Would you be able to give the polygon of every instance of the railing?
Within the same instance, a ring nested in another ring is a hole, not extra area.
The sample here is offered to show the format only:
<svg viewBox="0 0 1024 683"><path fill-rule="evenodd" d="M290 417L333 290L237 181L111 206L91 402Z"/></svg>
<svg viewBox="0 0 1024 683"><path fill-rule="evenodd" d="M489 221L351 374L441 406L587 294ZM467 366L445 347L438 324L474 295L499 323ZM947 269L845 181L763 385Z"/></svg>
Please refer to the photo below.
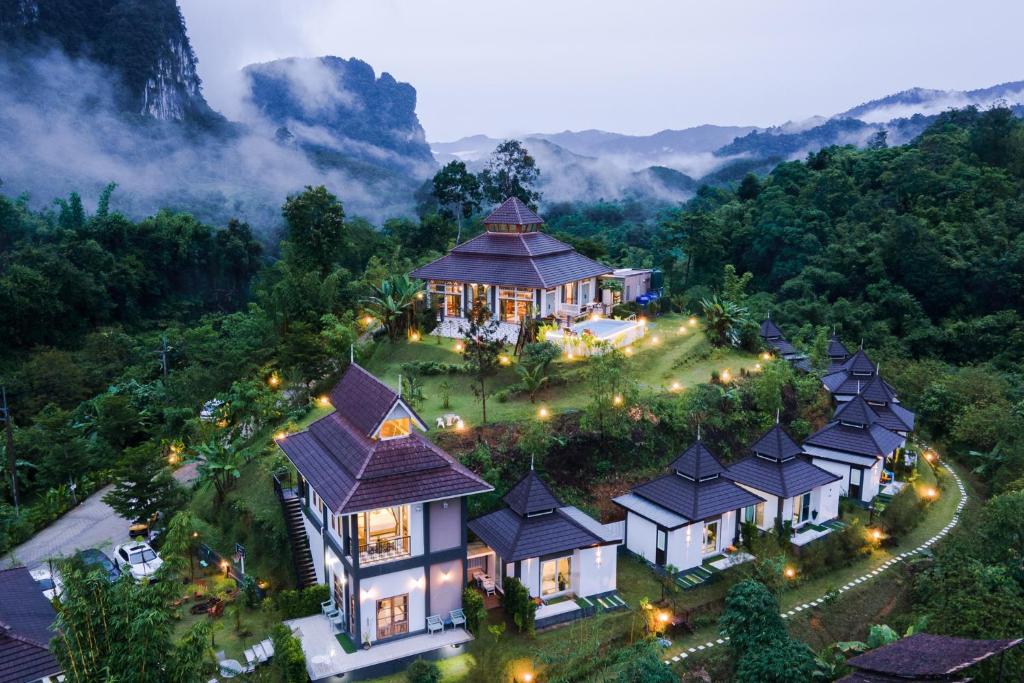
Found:
<svg viewBox="0 0 1024 683"><path fill-rule="evenodd" d="M287 498L297 495L296 488L294 479L290 470L284 469L273 472L272 476L273 484L276 496L282 502Z"/></svg>
<svg viewBox="0 0 1024 683"><path fill-rule="evenodd" d="M411 555L411 545L409 536L393 537L371 539L368 543L359 544L360 564L364 565L390 561Z"/></svg>

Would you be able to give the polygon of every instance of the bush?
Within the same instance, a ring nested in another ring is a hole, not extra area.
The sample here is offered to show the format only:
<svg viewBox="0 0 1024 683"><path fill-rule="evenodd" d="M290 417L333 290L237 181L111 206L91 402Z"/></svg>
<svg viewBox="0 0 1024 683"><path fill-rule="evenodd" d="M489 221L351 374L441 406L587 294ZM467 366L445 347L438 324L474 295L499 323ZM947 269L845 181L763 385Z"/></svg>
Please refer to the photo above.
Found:
<svg viewBox="0 0 1024 683"><path fill-rule="evenodd" d="M275 651L273 660L273 664L281 679L284 683L306 683L308 679L305 659L300 640L292 634L289 628L283 624L278 624L271 630L271 637Z"/></svg>
<svg viewBox="0 0 1024 683"><path fill-rule="evenodd" d="M634 302L615 305L612 310L612 317L617 318L626 318L634 314L639 314L642 310L640 306Z"/></svg>
<svg viewBox="0 0 1024 683"><path fill-rule="evenodd" d="M468 587L463 591L462 598L463 611L466 618L466 627L473 635L478 635L481 624L486 620L486 610L484 604L484 597L476 590Z"/></svg>
<svg viewBox="0 0 1024 683"><path fill-rule="evenodd" d="M817 540L801 549L799 556L802 577L806 579L817 577L841 567L847 566L863 554L870 552L870 548L866 541L863 527L855 520L851 525L841 530L835 531L821 539Z"/></svg>
<svg viewBox="0 0 1024 683"><path fill-rule="evenodd" d="M533 635L535 628L535 620L536 606L526 587L517 579L510 577L503 581L504 594L502 600L502 606L506 613L511 617L519 632L525 632Z"/></svg>
<svg viewBox="0 0 1024 683"><path fill-rule="evenodd" d="M409 375L432 376L450 374L454 374L463 371L463 364L447 363L436 361L411 361L401 364L400 368L403 374Z"/></svg>
<svg viewBox="0 0 1024 683"><path fill-rule="evenodd" d="M277 597L277 604L282 613L282 619L293 619L318 614L321 610L321 603L326 602L330 595L329 588L325 585L318 584L301 590L285 590L280 592Z"/></svg>
<svg viewBox="0 0 1024 683"><path fill-rule="evenodd" d="M921 512L924 507L924 502L919 498L915 489L912 485L908 485L895 495L882 512L879 519L881 525L891 539L897 539L911 530L921 521Z"/></svg>
<svg viewBox="0 0 1024 683"><path fill-rule="evenodd" d="M407 667L405 675L408 683L440 683L441 677L441 672L436 662L418 659Z"/></svg>
<svg viewBox="0 0 1024 683"><path fill-rule="evenodd" d="M520 358L520 363L525 366L532 367L540 366L547 369L551 362L560 357L561 353L561 349L556 345L550 342L537 342L524 345Z"/></svg>

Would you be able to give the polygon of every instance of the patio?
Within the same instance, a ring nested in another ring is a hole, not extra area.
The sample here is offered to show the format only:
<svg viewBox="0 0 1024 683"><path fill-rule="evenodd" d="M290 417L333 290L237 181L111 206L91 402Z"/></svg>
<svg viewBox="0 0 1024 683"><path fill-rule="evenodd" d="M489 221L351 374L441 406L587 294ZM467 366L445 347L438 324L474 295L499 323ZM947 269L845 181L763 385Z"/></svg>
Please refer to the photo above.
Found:
<svg viewBox="0 0 1024 683"><path fill-rule="evenodd" d="M346 653L340 644L329 620L321 614L284 622L301 641L307 664L307 671L311 680L315 681L373 666L446 648L459 646L473 640L473 636L464 629L445 629L442 633L416 635L385 643L373 645L370 649L358 649L352 653Z"/></svg>
<svg viewBox="0 0 1024 683"><path fill-rule="evenodd" d="M806 523L795 532L791 539L791 544L798 547L802 547L831 533L837 529L842 528L846 525L838 520L830 520L822 524Z"/></svg>

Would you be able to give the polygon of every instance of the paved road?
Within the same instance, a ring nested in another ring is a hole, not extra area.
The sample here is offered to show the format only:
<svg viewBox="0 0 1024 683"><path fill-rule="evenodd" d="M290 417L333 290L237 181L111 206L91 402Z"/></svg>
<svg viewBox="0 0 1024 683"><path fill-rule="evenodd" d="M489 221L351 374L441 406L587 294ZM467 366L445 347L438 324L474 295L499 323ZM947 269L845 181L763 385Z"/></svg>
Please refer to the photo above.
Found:
<svg viewBox="0 0 1024 683"><path fill-rule="evenodd" d="M115 513L113 509L100 499L111 489L112 484L96 492L77 507L37 534L0 560L0 566L5 567L12 564L12 559L31 568L43 563L50 558L69 556L82 549L95 547L111 555L115 546L128 540L129 521ZM190 484L196 477L196 467L193 462L174 472L175 478L182 484Z"/></svg>

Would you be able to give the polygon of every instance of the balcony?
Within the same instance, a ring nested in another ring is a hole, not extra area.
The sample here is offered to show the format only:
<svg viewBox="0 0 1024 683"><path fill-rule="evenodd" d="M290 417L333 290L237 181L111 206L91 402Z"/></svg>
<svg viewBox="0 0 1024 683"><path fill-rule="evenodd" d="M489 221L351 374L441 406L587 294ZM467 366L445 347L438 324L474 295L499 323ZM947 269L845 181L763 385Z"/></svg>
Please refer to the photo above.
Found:
<svg viewBox="0 0 1024 683"><path fill-rule="evenodd" d="M371 538L369 542L359 544L359 560L360 566L365 566L402 559L411 555L411 536L396 536L394 537L381 537Z"/></svg>

